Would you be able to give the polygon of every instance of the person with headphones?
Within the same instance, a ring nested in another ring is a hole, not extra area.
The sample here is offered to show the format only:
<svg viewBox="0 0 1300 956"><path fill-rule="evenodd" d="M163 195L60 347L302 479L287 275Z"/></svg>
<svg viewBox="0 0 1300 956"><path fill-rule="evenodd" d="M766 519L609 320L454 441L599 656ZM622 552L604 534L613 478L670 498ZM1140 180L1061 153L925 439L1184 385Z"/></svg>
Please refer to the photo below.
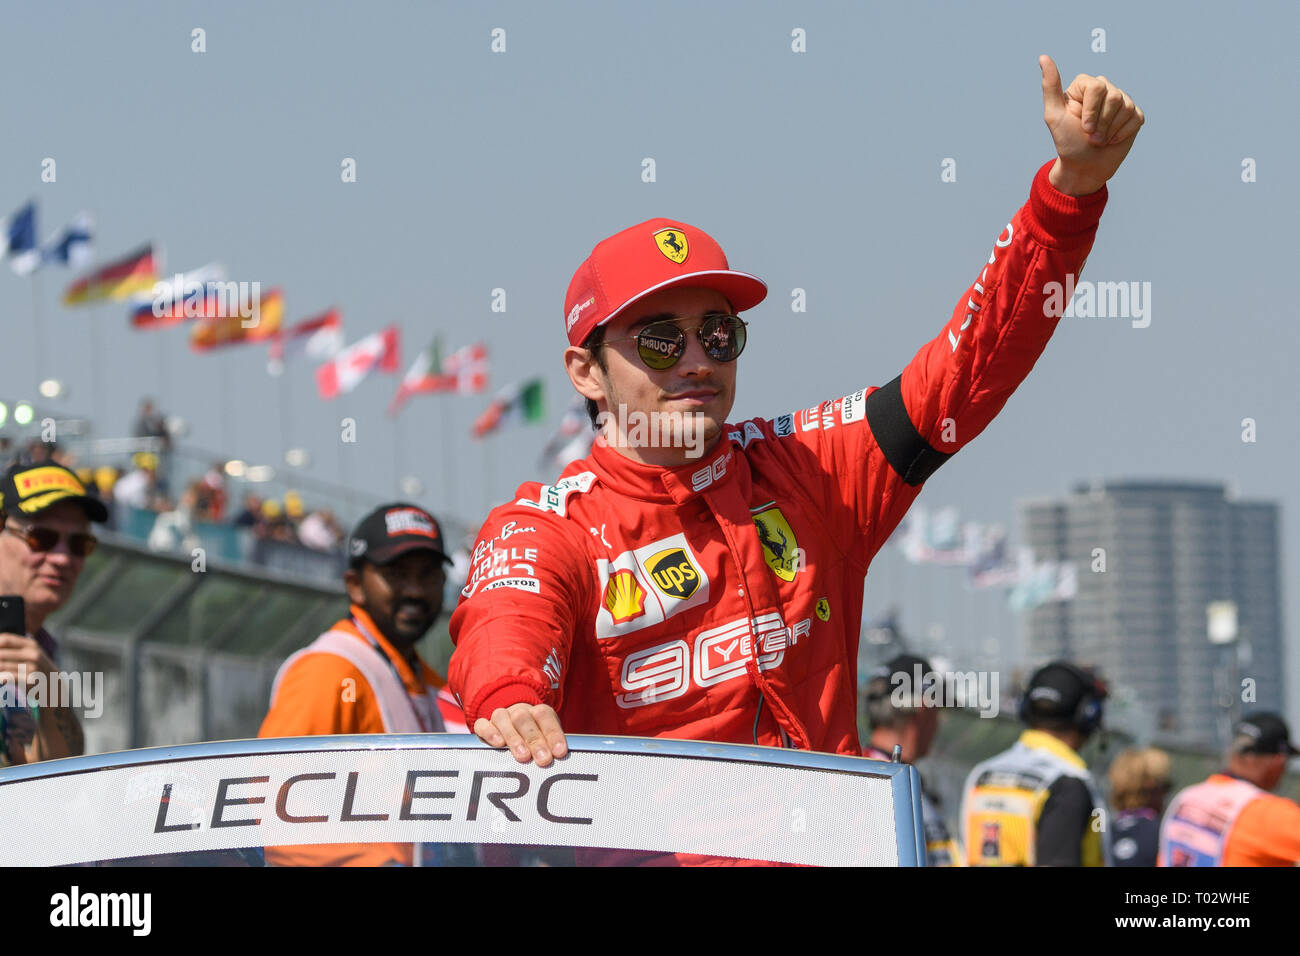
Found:
<svg viewBox="0 0 1300 956"><path fill-rule="evenodd" d="M1099 820L1104 819L1104 803L1079 751L1101 724L1107 689L1093 673L1064 661L1053 661L1033 673L1020 705L1019 718L1029 726L1010 749L976 765L966 780L961 812L962 829L966 842L968 863L973 866L1109 866L1109 846Z"/></svg>
<svg viewBox="0 0 1300 956"><path fill-rule="evenodd" d="M938 680L928 661L910 654L900 654L871 672L866 685L866 710L871 736L862 748L864 757L890 762L895 745L899 747L901 762L910 764L927 755L938 728L939 716L937 708L925 705L924 692ZM921 803L928 866L956 866L962 863L960 848L950 834L937 797L926 788L922 779Z"/></svg>

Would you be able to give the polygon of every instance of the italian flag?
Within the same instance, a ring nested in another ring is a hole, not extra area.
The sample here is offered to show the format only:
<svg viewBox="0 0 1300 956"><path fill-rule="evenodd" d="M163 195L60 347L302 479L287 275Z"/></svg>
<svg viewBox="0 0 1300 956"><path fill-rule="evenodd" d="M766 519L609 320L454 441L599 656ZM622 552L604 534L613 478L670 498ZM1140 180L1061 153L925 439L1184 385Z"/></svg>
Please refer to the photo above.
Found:
<svg viewBox="0 0 1300 956"><path fill-rule="evenodd" d="M526 382L512 384L501 390L491 404L473 424L472 433L476 438L481 438L497 430L514 418L522 416L522 421L526 423L538 422L544 418L543 387L541 379L533 379Z"/></svg>

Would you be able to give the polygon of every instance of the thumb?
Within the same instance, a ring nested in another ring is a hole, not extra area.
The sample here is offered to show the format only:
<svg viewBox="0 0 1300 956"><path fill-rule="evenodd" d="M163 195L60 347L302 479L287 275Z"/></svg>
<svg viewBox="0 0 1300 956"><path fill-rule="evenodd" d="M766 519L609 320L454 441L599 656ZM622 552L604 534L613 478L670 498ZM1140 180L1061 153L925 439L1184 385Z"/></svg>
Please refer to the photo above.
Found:
<svg viewBox="0 0 1300 956"><path fill-rule="evenodd" d="M1056 65L1050 56L1044 54L1039 56L1039 63L1042 74L1042 89L1045 111L1050 115L1064 108L1066 104L1066 99L1061 84L1060 75Z"/></svg>

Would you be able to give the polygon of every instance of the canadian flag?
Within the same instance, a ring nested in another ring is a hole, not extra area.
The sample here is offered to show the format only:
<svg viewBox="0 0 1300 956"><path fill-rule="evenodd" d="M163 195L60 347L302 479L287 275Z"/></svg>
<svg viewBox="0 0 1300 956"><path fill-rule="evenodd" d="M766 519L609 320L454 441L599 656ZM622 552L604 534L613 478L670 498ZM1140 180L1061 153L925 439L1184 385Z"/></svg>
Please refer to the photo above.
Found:
<svg viewBox="0 0 1300 956"><path fill-rule="evenodd" d="M318 392L322 399L332 399L341 394L351 392L376 366L380 371L392 373L399 371L400 359L400 331L397 326L390 326L382 331L370 335L343 349L330 361L318 367L315 374Z"/></svg>

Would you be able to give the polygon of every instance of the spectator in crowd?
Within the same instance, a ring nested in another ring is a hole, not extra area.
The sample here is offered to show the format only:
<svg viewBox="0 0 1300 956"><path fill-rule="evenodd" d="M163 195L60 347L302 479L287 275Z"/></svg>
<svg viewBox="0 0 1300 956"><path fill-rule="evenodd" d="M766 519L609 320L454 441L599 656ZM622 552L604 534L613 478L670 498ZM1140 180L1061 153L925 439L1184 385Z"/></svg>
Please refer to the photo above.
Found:
<svg viewBox="0 0 1300 956"><path fill-rule="evenodd" d="M227 503L223 462L214 462L205 473L198 487L197 516L199 520L214 523L223 522Z"/></svg>
<svg viewBox="0 0 1300 956"><path fill-rule="evenodd" d="M1170 759L1165 752L1156 748L1129 748L1117 755L1110 768L1111 804L1115 812L1110 829L1112 859L1115 866L1138 867L1151 867L1156 865L1160 815L1170 786Z"/></svg>
<svg viewBox="0 0 1300 956"><path fill-rule="evenodd" d="M193 528L193 522L199 499L199 482L192 482L182 495L176 508L159 513L150 532L147 543L151 550L168 552L180 550L188 552L200 546L200 541Z"/></svg>
<svg viewBox="0 0 1300 956"><path fill-rule="evenodd" d="M237 514L233 520L234 525L241 528L253 529L259 524L262 506L262 501L256 494L247 493L244 498L242 510Z"/></svg>
<svg viewBox="0 0 1300 956"><path fill-rule="evenodd" d="M123 506L142 510L155 510L159 495L157 455L141 452L132 457L133 468L116 481L114 488L114 500Z"/></svg>
<svg viewBox="0 0 1300 956"><path fill-rule="evenodd" d="M300 494L292 489L285 493L283 503L286 517L295 528L304 517L305 511Z"/></svg>
<svg viewBox="0 0 1300 956"><path fill-rule="evenodd" d="M1109 847L1096 821L1104 819L1105 807L1079 750L1101 726L1106 687L1091 673L1065 661L1054 661L1034 672L1020 705L1020 718L1029 726L1013 747L976 765L966 780L961 815L968 862L973 866L1102 866L1108 863Z"/></svg>
<svg viewBox="0 0 1300 956"><path fill-rule="evenodd" d="M171 447L171 439L166 424L165 416L157 410L151 398L144 398L141 402L133 433L136 438L150 438L159 440L161 449L168 452Z"/></svg>
<svg viewBox="0 0 1300 956"><path fill-rule="evenodd" d="M105 501L111 500L115 484L119 476L118 470L114 467L105 465L94 469L93 478L100 500Z"/></svg>
<svg viewBox="0 0 1300 956"><path fill-rule="evenodd" d="M57 679L58 643L44 627L45 620L68 600L97 541L89 531L91 521L104 522L108 516L103 504L89 494L74 473L54 463L31 468L19 465L9 468L0 479L0 594L21 596L25 615L24 633L0 633L0 673L15 682L25 677L24 693L31 693L35 712L25 706L3 708L6 730L1 762L29 762L78 755L84 751L84 733L68 700L41 699L35 688L43 683L47 693L64 683Z"/></svg>
<svg viewBox="0 0 1300 956"><path fill-rule="evenodd" d="M27 443L20 457L19 463L27 466L32 467L50 462L56 449L56 444L44 442L39 438L32 438Z"/></svg>
<svg viewBox="0 0 1300 956"><path fill-rule="evenodd" d="M255 532L261 537L279 541L295 541L294 529L285 513L282 504L274 499L267 499L262 503L261 524L255 527Z"/></svg>
<svg viewBox="0 0 1300 956"><path fill-rule="evenodd" d="M939 714L937 709L924 703L924 693L937 678L927 659L901 653L869 675L866 687L866 711L871 730L869 741L863 746L863 756L889 762L896 744L900 749L901 762L913 764L928 753L938 728ZM950 834L937 797L923 785L921 800L928 866L955 866L961 863L960 849Z"/></svg>
<svg viewBox="0 0 1300 956"><path fill-rule="evenodd" d="M134 429L134 436L138 438L151 439L157 441L156 480L159 491L170 494L172 440L164 415L156 409L152 400L146 398L141 401L140 411Z"/></svg>
<svg viewBox="0 0 1300 956"><path fill-rule="evenodd" d="M114 531L117 527L117 510L114 495L114 490L119 474L118 470L111 466L103 465L93 470L92 479L87 485L87 490L104 503L108 511L107 528Z"/></svg>
<svg viewBox="0 0 1300 956"><path fill-rule="evenodd" d="M286 737L321 734L467 732L462 711L440 676L420 658L415 646L436 621L442 609L446 558L441 529L430 513L412 505L396 503L380 507L362 519L349 538L350 565L343 578L351 604L349 615L282 665L273 684L270 708L259 732L260 737ZM266 848L266 862L284 865L376 865L413 863L411 844L365 844ZM343 687L353 688L350 694L339 693Z"/></svg>
<svg viewBox="0 0 1300 956"><path fill-rule="evenodd" d="M319 551L328 552L335 551L341 543L342 532L332 512L326 508L312 512L305 517L299 526L298 531L299 540L305 546Z"/></svg>
<svg viewBox="0 0 1300 956"><path fill-rule="evenodd" d="M95 480L95 469L88 467L73 468L65 465L75 472L78 479L85 488L88 495L98 500L103 501L103 497Z"/></svg>
<svg viewBox="0 0 1300 956"><path fill-rule="evenodd" d="M1262 712L1248 716L1236 725L1226 758L1226 769L1211 775L1207 780L1179 792L1172 801L1160 829L1158 865L1197 867L1220 866L1300 866L1300 805L1273 793L1283 778L1288 760L1300 753L1292 741L1287 723L1277 714Z"/></svg>

